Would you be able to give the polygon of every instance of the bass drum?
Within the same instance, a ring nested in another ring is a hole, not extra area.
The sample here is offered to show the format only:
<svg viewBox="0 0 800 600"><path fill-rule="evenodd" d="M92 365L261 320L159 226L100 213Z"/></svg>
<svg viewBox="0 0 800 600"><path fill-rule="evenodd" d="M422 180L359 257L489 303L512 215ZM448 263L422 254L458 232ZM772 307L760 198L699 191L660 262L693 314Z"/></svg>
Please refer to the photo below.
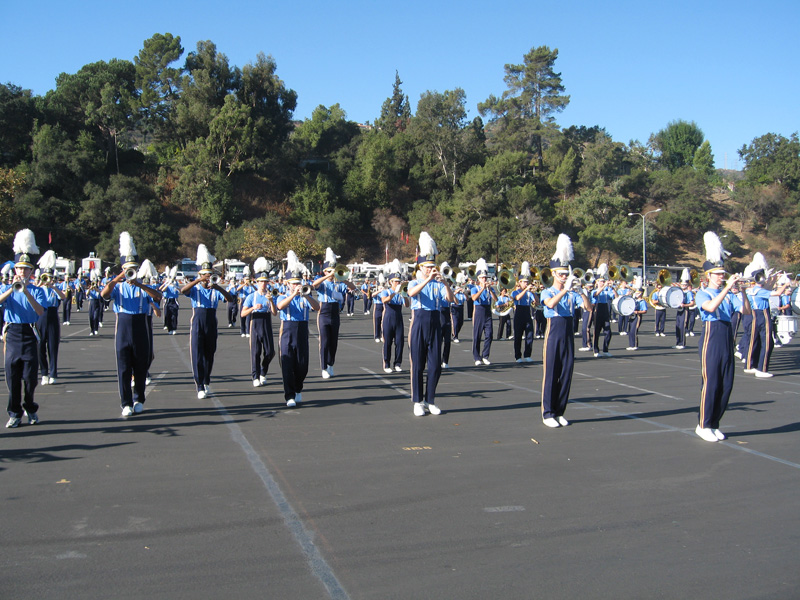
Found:
<svg viewBox="0 0 800 600"><path fill-rule="evenodd" d="M612 300L612 309L618 314L625 317L632 315L634 313L636 306L636 302L632 296L628 295L618 296Z"/></svg>
<svg viewBox="0 0 800 600"><path fill-rule="evenodd" d="M683 303L684 295L683 291L678 286L669 286L661 289L658 295L658 302L663 306L667 308L677 309L680 308Z"/></svg>
<svg viewBox="0 0 800 600"><path fill-rule="evenodd" d="M793 289L791 296L791 301L790 303L792 311L795 315L800 315L800 296L798 293L800 287Z"/></svg>
<svg viewBox="0 0 800 600"><path fill-rule="evenodd" d="M777 317L777 335L783 345L787 345L798 330L798 317L791 315L781 315Z"/></svg>

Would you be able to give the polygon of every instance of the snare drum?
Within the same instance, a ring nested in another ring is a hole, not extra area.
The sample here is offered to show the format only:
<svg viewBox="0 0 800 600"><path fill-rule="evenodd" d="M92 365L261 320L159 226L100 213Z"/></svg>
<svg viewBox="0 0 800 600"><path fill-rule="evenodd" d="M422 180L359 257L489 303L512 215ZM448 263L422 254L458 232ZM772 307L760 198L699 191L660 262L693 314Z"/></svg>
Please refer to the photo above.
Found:
<svg viewBox="0 0 800 600"><path fill-rule="evenodd" d="M632 296L628 295L618 296L612 300L612 309L618 314L626 317L631 315L634 313L636 306L636 301Z"/></svg>
<svg viewBox="0 0 800 600"><path fill-rule="evenodd" d="M680 308L684 300L684 294L682 289L676 286L669 286L661 289L658 295L658 302L663 306L667 308L677 309Z"/></svg>

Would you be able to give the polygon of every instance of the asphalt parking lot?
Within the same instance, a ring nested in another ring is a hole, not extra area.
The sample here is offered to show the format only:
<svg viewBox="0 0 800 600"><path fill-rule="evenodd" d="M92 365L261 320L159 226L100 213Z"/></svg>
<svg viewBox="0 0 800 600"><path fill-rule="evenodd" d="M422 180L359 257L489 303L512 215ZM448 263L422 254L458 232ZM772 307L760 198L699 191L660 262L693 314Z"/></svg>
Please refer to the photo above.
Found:
<svg viewBox="0 0 800 600"><path fill-rule="evenodd" d="M86 312L73 313L71 325L62 329L58 385L37 387L41 424L0 432L0 474L3 502L0 596L4 598L445 598L797 598L800 592L796 553L800 539L800 361L798 340L774 351L768 381L737 372L733 396L721 428L730 438L712 445L695 436L700 378L696 336L685 350L673 350L674 339L652 336L652 314L643 324L639 351L626 352L627 338L613 336L610 359L578 352L566 429L544 428L540 418L541 340L535 340L534 364L515 364L510 340L493 343L490 366L473 366L467 323L439 385L440 416L413 417L409 392L407 348L402 373L385 374L367 316L344 317L334 378L322 380L312 339L312 365L299 409L285 407L276 358L265 388L252 387L247 342L235 329L221 328L209 399L197 400L191 378L188 344L189 309L181 308L178 336L155 329L156 356L144 414L125 420L120 418L110 312L98 337L89 337Z"/></svg>

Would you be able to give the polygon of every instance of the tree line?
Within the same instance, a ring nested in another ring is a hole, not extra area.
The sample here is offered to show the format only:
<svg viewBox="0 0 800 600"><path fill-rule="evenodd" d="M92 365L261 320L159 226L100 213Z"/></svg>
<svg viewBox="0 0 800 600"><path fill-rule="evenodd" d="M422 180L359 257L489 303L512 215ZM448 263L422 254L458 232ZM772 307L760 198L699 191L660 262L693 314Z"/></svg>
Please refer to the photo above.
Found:
<svg viewBox="0 0 800 600"><path fill-rule="evenodd" d="M194 253L198 243L206 243L218 257L253 260L257 255L280 261L291 248L301 257L319 260L328 245L347 260L413 259L417 233L427 229L437 242L443 259L547 262L557 233L567 232L575 242L576 263L588 267L613 260L636 264L641 258L641 221L627 214L663 208L648 221L648 260L675 263L700 250L702 233L710 228L725 236L725 247L743 264L748 250L763 250L788 264L800 264L800 197L800 141L769 132L741 148L742 172L716 171L711 147L697 123L675 120L643 142L615 142L602 126L558 125L557 116L571 102L556 66L559 50L534 46L518 64L506 64L498 76L498 92L477 104L479 116L468 119L466 93L460 88L422 93L414 114L398 73L373 123L354 124L340 105L318 106L308 120L293 120L298 95L278 77L276 60L262 53L240 69L208 40L186 54L179 37L168 33L151 36L133 60L116 59L87 64L76 73L59 75L54 89L39 97L12 83L0 84L0 241L7 247L16 229L28 226L62 256L86 256L90 250L113 262L120 231L131 231L141 255L163 264Z"/></svg>

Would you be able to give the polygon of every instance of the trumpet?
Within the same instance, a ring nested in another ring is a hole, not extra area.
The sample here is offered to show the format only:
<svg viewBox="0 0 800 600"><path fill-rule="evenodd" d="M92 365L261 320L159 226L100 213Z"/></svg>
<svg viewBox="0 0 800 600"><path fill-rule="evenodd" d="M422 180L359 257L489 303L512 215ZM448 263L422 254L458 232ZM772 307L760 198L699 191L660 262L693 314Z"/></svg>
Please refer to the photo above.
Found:
<svg viewBox="0 0 800 600"><path fill-rule="evenodd" d="M41 273L39 277L41 283L45 284L51 281L52 279L51 275L48 273Z"/></svg>
<svg viewBox="0 0 800 600"><path fill-rule="evenodd" d="M593 269L589 269L582 275L581 280L584 284L589 284L594 282L595 276Z"/></svg>
<svg viewBox="0 0 800 600"><path fill-rule="evenodd" d="M516 285L516 278L511 270L506 267L505 265L501 265L501 268L497 276L498 286L501 290L504 289L514 289Z"/></svg>
<svg viewBox="0 0 800 600"><path fill-rule="evenodd" d="M334 273L334 277L337 281L342 282L347 280L351 277L351 272L346 265L338 264L333 267Z"/></svg>
<svg viewBox="0 0 800 600"><path fill-rule="evenodd" d="M407 281L402 283L399 287L398 292L403 298L407 298L408 297L408 293L409 281L408 283Z"/></svg>
<svg viewBox="0 0 800 600"><path fill-rule="evenodd" d="M452 283L456 283L456 278L460 271L459 269L452 267L445 261L441 266L439 271L442 277L442 278L446 279Z"/></svg>
<svg viewBox="0 0 800 600"><path fill-rule="evenodd" d="M212 285L216 285L219 283L220 279L220 275L216 273L213 273L210 278L210 282Z"/></svg>
<svg viewBox="0 0 800 600"><path fill-rule="evenodd" d="M24 287L25 287L22 281L15 281L12 286L14 292L19 292L23 291Z"/></svg>
<svg viewBox="0 0 800 600"><path fill-rule="evenodd" d="M303 296L310 296L313 290L312 286L308 285L309 284L305 284L301 286L300 290L300 294Z"/></svg>
<svg viewBox="0 0 800 600"><path fill-rule="evenodd" d="M475 280L477 274L476 265L469 265L466 270L466 274L469 280L470 279Z"/></svg>
<svg viewBox="0 0 800 600"><path fill-rule="evenodd" d="M124 271L125 280L129 282L137 279L137 269L133 267L131 267Z"/></svg>
<svg viewBox="0 0 800 600"><path fill-rule="evenodd" d="M609 277L611 280L618 281L623 280L629 282L633 280L633 273L630 268L626 265L621 265L617 266L613 266L609 268Z"/></svg>

